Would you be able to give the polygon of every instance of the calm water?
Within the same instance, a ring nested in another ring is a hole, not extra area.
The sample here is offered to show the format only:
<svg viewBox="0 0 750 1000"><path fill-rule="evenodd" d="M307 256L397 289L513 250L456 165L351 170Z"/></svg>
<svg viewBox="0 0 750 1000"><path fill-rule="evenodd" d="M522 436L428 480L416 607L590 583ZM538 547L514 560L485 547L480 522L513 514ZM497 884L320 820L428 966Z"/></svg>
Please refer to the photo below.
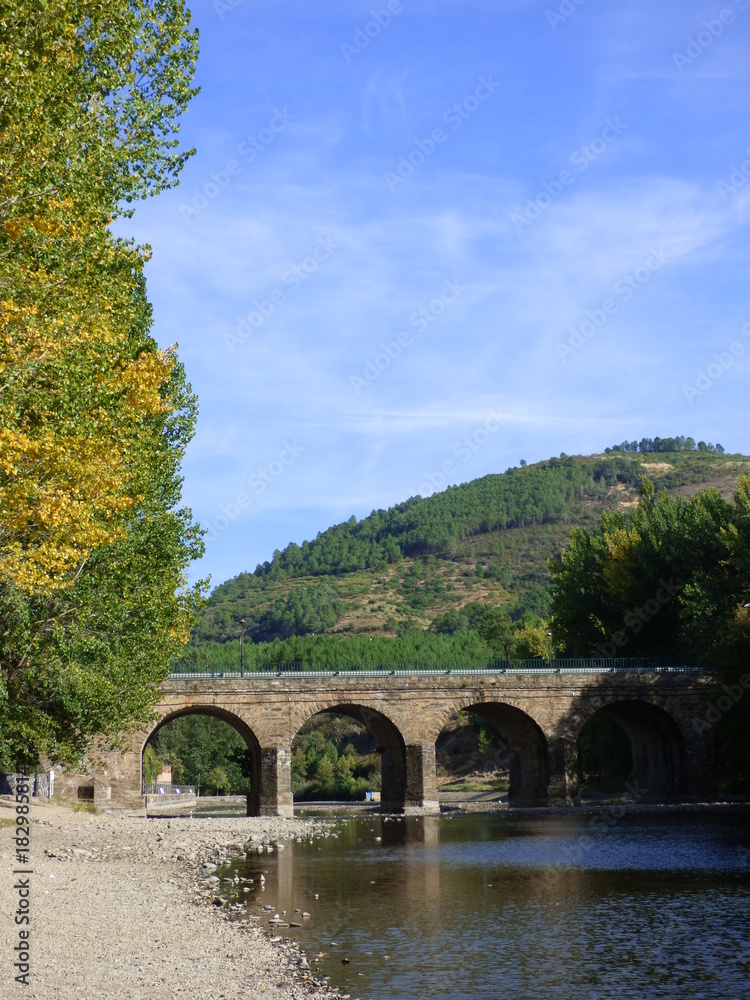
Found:
<svg viewBox="0 0 750 1000"><path fill-rule="evenodd" d="M556 817L467 816L414 819L357 818L343 821L336 837L294 844L278 854L255 855L232 864L232 872L257 879L264 872L265 888L234 896L256 914L262 904L275 906L262 920L287 910L286 919L300 920L299 909L311 914L302 927L277 932L298 939L318 973L361 1000L552 1000L616 1000L627 998L670 1000L749 1000L750 987L750 816L620 817L605 829L592 829L590 815Z"/></svg>

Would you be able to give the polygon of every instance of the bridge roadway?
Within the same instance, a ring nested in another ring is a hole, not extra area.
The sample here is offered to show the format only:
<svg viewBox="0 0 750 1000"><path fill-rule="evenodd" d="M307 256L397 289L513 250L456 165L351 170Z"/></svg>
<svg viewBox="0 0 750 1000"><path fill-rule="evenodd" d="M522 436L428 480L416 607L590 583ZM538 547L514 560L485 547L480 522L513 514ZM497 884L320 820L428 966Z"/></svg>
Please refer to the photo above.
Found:
<svg viewBox="0 0 750 1000"><path fill-rule="evenodd" d="M706 721L708 704L725 695L715 676L681 667L655 670L579 668L575 669L495 670L373 671L306 673L265 672L220 677L174 675L163 684L154 722L130 738L125 752L106 752L86 778L65 776L70 793L77 780L101 807L139 807L142 803L142 753L150 737L166 722L189 713L203 713L223 719L238 731L251 750L252 770L248 815L292 815L291 764L292 741L303 724L316 714L327 711L345 714L369 728L377 737L382 754L382 810L427 813L438 811L435 743L445 723L460 710L468 709L495 722L510 745L510 804L529 806L576 803L578 795L578 736L584 723L599 711L615 720L631 739L636 798L642 801L706 800L716 793L712 724Z"/></svg>

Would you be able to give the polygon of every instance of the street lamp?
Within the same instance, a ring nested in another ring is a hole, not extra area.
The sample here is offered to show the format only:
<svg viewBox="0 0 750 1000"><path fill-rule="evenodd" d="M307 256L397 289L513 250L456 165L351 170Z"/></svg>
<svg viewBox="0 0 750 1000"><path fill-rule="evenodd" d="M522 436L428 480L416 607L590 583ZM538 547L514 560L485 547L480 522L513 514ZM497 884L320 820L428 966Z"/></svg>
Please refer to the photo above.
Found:
<svg viewBox="0 0 750 1000"><path fill-rule="evenodd" d="M552 635L551 631L547 631L548 645L549 663L551 667L552 664Z"/></svg>
<svg viewBox="0 0 750 1000"><path fill-rule="evenodd" d="M240 622L241 629L240 634L240 655L241 659L240 668L240 673L241 677L244 677L244 633L245 619L241 617Z"/></svg>

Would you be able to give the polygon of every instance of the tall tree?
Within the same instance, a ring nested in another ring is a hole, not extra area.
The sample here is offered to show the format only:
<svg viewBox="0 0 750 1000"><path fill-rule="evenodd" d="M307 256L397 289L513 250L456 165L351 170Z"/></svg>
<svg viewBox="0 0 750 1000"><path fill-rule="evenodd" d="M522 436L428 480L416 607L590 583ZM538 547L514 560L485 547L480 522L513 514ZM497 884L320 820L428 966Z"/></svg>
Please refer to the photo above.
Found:
<svg viewBox="0 0 750 1000"><path fill-rule="evenodd" d="M131 212L130 203L173 185L189 151L178 150L178 119L195 90L190 86L198 43L181 0L7 0L0 14L0 64L5 82L0 100L0 658L0 753L3 763L32 762L42 754L67 762L75 761L95 735L111 735L145 719L170 658L186 640L200 589L185 590L186 565L201 551L200 533L180 503L179 463L195 422L196 402L173 349L160 352L153 337L142 269L150 250L112 236L110 222Z"/></svg>
<svg viewBox="0 0 750 1000"><path fill-rule="evenodd" d="M21 587L51 590L73 578L90 550L123 536L123 519L137 502L137 441L144 421L171 408L163 390L173 361L143 335L144 298L139 284L148 250L114 238L107 225L119 215L130 214L129 203L170 186L190 152L177 150L178 117L195 91L190 85L198 43L181 0L7 0L0 15L0 63L3 73L0 122L0 573Z"/></svg>

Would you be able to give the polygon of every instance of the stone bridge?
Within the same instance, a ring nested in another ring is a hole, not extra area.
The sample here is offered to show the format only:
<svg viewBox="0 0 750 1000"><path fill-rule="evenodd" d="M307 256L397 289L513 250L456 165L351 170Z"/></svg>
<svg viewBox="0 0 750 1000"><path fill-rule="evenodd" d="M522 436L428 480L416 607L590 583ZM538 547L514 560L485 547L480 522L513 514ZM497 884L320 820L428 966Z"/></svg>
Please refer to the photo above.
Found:
<svg viewBox="0 0 750 1000"><path fill-rule="evenodd" d="M203 713L223 719L238 731L251 751L252 769L248 814L291 816L293 809L291 785L291 744L297 732L314 714L337 711L358 721L376 735L382 755L382 810L427 813L438 810L435 743L446 721L465 708L494 722L511 746L509 804L528 806L575 803L579 794L577 737L586 721L599 711L613 718L627 734L631 742L637 799L653 802L704 799L716 793L712 727L705 722L708 701L724 694L712 676L682 668L649 671L427 671L312 673L261 673L223 678L171 678L162 685L162 695L153 724L129 738L128 750L101 756L87 779L86 794L102 807L139 807L142 803L142 753L149 739L165 722L190 713Z"/></svg>

